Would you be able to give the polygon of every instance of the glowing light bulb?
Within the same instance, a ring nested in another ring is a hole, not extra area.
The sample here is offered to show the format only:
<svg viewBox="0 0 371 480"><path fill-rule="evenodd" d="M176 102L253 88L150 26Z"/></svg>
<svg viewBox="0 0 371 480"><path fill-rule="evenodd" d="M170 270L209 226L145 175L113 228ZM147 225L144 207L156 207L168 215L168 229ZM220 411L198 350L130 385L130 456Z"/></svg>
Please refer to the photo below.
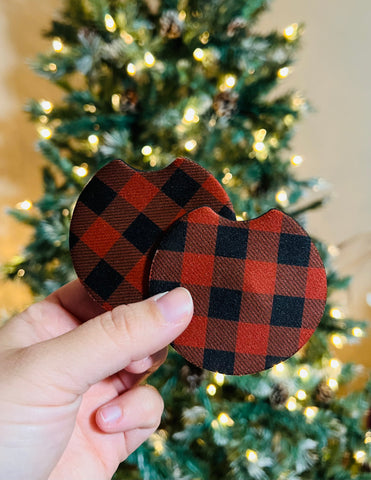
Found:
<svg viewBox="0 0 371 480"><path fill-rule="evenodd" d="M339 335L335 334L333 334L331 338L331 341L335 347L341 349L343 346L343 340Z"/></svg>
<svg viewBox="0 0 371 480"><path fill-rule="evenodd" d="M288 204L288 196L286 191L282 189L277 192L275 198L277 202L284 206Z"/></svg>
<svg viewBox="0 0 371 480"><path fill-rule="evenodd" d="M58 37L55 37L52 42L52 44L54 51L58 53L62 51L64 47L62 40Z"/></svg>
<svg viewBox="0 0 371 480"><path fill-rule="evenodd" d="M130 34L124 31L123 31L120 33L120 37L123 39L125 43L129 45L133 43L134 39Z"/></svg>
<svg viewBox="0 0 371 480"><path fill-rule="evenodd" d="M341 319L343 318L343 314L341 310L339 308L333 307L335 308L331 308L330 312L330 316L333 318L337 319Z"/></svg>
<svg viewBox="0 0 371 480"><path fill-rule="evenodd" d="M290 71L288 67L283 67L278 70L277 75L279 78L283 79L287 77L289 75Z"/></svg>
<svg viewBox="0 0 371 480"><path fill-rule="evenodd" d="M227 75L225 79L225 85L229 88L233 88L236 84L236 76L231 74L229 75Z"/></svg>
<svg viewBox="0 0 371 480"><path fill-rule="evenodd" d="M43 99L40 103L41 106L44 112L47 114L51 113L51 112L53 109L53 105L50 101L44 100Z"/></svg>
<svg viewBox="0 0 371 480"><path fill-rule="evenodd" d="M48 67L49 71L54 72L58 71L57 70L57 66L56 64L52 62L53 63L49 63Z"/></svg>
<svg viewBox="0 0 371 480"><path fill-rule="evenodd" d="M126 68L127 72L130 76L134 76L136 73L136 68L134 64L133 63L129 63Z"/></svg>
<svg viewBox="0 0 371 480"><path fill-rule="evenodd" d="M303 367L304 368L301 368L298 372L299 377L302 379L304 379L308 378L309 374L309 373L307 368Z"/></svg>
<svg viewBox="0 0 371 480"><path fill-rule="evenodd" d="M222 183L226 185L227 184L230 182L233 177L232 173L231 172L227 172L223 178L222 181Z"/></svg>
<svg viewBox="0 0 371 480"><path fill-rule="evenodd" d="M285 365L281 362L281 363L276 364L273 368L274 373L279 374L283 373L285 369Z"/></svg>
<svg viewBox="0 0 371 480"><path fill-rule="evenodd" d="M24 269L19 269L17 272L17 276L21 278L24 277L25 273L26 273Z"/></svg>
<svg viewBox="0 0 371 480"><path fill-rule="evenodd" d="M88 138L88 142L89 142L91 146L97 146L99 143L99 139L97 135L93 134L91 136L90 134Z"/></svg>
<svg viewBox="0 0 371 480"><path fill-rule="evenodd" d="M225 375L221 373L216 372L214 375L214 378L216 382L219 386L222 386L224 383L225 379Z"/></svg>
<svg viewBox="0 0 371 480"><path fill-rule="evenodd" d="M146 145L142 148L141 152L144 156L148 156L152 154L153 151L151 146L147 145Z"/></svg>
<svg viewBox="0 0 371 480"><path fill-rule="evenodd" d="M154 66L156 60L152 53L151 53L147 51L144 56L144 61L146 66L150 68Z"/></svg>
<svg viewBox="0 0 371 480"><path fill-rule="evenodd" d="M253 145L253 147L254 151L258 152L262 152L265 148L265 144L262 142L255 142Z"/></svg>
<svg viewBox="0 0 371 480"><path fill-rule="evenodd" d="M112 33L116 31L117 27L115 21L111 15L110 14L106 14L105 17L105 26L107 30L108 31Z"/></svg>
<svg viewBox="0 0 371 480"><path fill-rule="evenodd" d="M329 253L331 256L336 257L340 254L340 252L339 248L335 245L329 245L327 249Z"/></svg>
<svg viewBox="0 0 371 480"><path fill-rule="evenodd" d="M82 178L84 177L88 174L88 170L86 164L84 164L80 166L74 166L72 169L73 173L75 173L78 177Z"/></svg>
<svg viewBox="0 0 371 480"><path fill-rule="evenodd" d="M364 463L366 459L366 452L362 450L359 450L355 452L353 456L356 462L360 464Z"/></svg>
<svg viewBox="0 0 371 480"><path fill-rule="evenodd" d="M286 39L290 41L294 40L297 37L298 25L299 24L295 23L290 25L285 28L283 34Z"/></svg>
<svg viewBox="0 0 371 480"><path fill-rule="evenodd" d="M42 127L38 129L38 132L41 137L45 139L50 139L52 135L52 130L46 127Z"/></svg>
<svg viewBox="0 0 371 480"><path fill-rule="evenodd" d="M200 61L204 58L204 51L200 48L196 48L193 53L193 58L194 56L195 60Z"/></svg>
<svg viewBox="0 0 371 480"><path fill-rule="evenodd" d="M267 133L266 129L259 129L258 131L254 132L254 137L256 142L263 142L265 138Z"/></svg>
<svg viewBox="0 0 371 480"><path fill-rule="evenodd" d="M200 36L200 39L201 43L205 45L206 44L208 43L210 35L208 31L203 32Z"/></svg>
<svg viewBox="0 0 371 480"><path fill-rule="evenodd" d="M198 117L196 112L194 108L188 108L185 112L183 118L183 120L187 123L198 121Z"/></svg>
<svg viewBox="0 0 371 480"><path fill-rule="evenodd" d="M311 407L307 407L304 411L304 415L309 419L313 419L316 415L318 411L318 408L313 406Z"/></svg>
<svg viewBox="0 0 371 480"><path fill-rule="evenodd" d="M215 395L217 390L215 385L213 384L209 384L206 389L206 390L208 394L208 395L213 396Z"/></svg>
<svg viewBox="0 0 371 480"><path fill-rule="evenodd" d="M291 164L294 166L299 166L301 165L303 161L303 157L299 155L296 155L291 158Z"/></svg>
<svg viewBox="0 0 371 480"><path fill-rule="evenodd" d="M28 210L32 208L32 202L28 200L23 200L25 201L19 202L16 206L16 208L22 210Z"/></svg>
<svg viewBox="0 0 371 480"><path fill-rule="evenodd" d="M223 412L219 414L218 419L219 423L224 426L233 426L234 424L234 422L229 415Z"/></svg>
<svg viewBox="0 0 371 480"><path fill-rule="evenodd" d="M296 392L296 396L300 401L301 399L301 401L306 399L307 395L305 391L301 389Z"/></svg>
<svg viewBox="0 0 371 480"><path fill-rule="evenodd" d="M286 408L290 411L295 411L297 407L297 405L295 397L291 397L287 400L286 404Z"/></svg>
<svg viewBox="0 0 371 480"><path fill-rule="evenodd" d="M364 443L366 444L371 443L371 431L370 429L367 433L366 431Z"/></svg>
<svg viewBox="0 0 371 480"><path fill-rule="evenodd" d="M192 139L192 140L187 141L184 146L185 150L190 151L194 150L197 145L197 144L196 140Z"/></svg>
<svg viewBox="0 0 371 480"><path fill-rule="evenodd" d="M329 378L327 381L327 385L333 390L335 391L337 390L339 385L338 384L337 380L333 378Z"/></svg>
<svg viewBox="0 0 371 480"><path fill-rule="evenodd" d="M187 15L185 11L183 10L181 10L178 15L178 17L180 21L184 21L185 20Z"/></svg>
<svg viewBox="0 0 371 480"><path fill-rule="evenodd" d="M252 463L256 463L258 460L258 456L255 450L247 449L245 455L248 461Z"/></svg>
<svg viewBox="0 0 371 480"><path fill-rule="evenodd" d="M111 100L112 106L116 112L120 110L121 100L121 95L116 93L112 95Z"/></svg>
<svg viewBox="0 0 371 480"><path fill-rule="evenodd" d="M358 338L363 337L363 333L364 334L362 329L358 327L354 327L352 330L352 335Z"/></svg>
<svg viewBox="0 0 371 480"><path fill-rule="evenodd" d="M340 366L340 361L334 358L332 359L331 359L329 363L330 367L334 369L338 369Z"/></svg>

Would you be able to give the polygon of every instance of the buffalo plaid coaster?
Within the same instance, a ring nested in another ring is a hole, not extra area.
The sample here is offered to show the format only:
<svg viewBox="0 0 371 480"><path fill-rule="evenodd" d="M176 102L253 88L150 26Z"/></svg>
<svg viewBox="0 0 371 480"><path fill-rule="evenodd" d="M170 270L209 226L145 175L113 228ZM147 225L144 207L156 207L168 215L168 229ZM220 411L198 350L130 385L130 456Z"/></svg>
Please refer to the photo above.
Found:
<svg viewBox="0 0 371 480"><path fill-rule="evenodd" d="M139 301L147 296L149 270L153 255L163 234L176 220L189 211L204 205L208 205L225 218L235 219L233 208L225 191L216 179L199 165L185 158L179 158L163 170L146 172L135 170L120 160L115 160L104 167L91 179L82 192L75 207L70 228L70 246L73 263L78 276L93 298L108 311L119 304Z"/></svg>
<svg viewBox="0 0 371 480"><path fill-rule="evenodd" d="M320 256L309 236L295 220L278 210L274 209L255 219L244 222L231 221L219 216L209 208L199 208L180 219L164 238L153 260L150 275L150 291L151 295L183 286L191 292L194 302L194 316L188 328L173 343L174 348L189 361L199 367L227 374L241 375L255 373L271 367L291 356L307 342L320 322L324 310L327 292L326 273Z"/></svg>

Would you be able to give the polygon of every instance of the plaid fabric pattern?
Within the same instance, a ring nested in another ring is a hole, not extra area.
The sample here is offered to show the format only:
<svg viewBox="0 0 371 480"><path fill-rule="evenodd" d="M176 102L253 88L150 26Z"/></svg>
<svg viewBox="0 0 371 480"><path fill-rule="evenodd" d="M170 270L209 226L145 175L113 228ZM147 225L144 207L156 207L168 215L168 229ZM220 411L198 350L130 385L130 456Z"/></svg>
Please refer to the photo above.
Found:
<svg viewBox="0 0 371 480"><path fill-rule="evenodd" d="M327 292L326 273L320 256L309 236L295 220L277 209L273 209L258 218L244 222L231 221L219 216L209 208L202 207L186 215L167 233L154 257L150 274L150 291L151 295L182 286L190 290L194 301L194 316L188 328L173 343L174 348L189 361L199 367L227 374L241 375L255 373L271 367L291 356L307 342L320 322L324 310Z"/></svg>
<svg viewBox="0 0 371 480"><path fill-rule="evenodd" d="M232 205L224 189L212 175L196 163L184 158L179 158L162 170L145 172L133 169L121 160L114 160L101 169L89 182L81 193L74 210L70 228L70 250L76 273L92 297L108 311L120 304L139 301L148 295L148 279L151 262L156 249L163 234L175 221L186 213L203 205L208 205L225 218L235 219Z"/></svg>

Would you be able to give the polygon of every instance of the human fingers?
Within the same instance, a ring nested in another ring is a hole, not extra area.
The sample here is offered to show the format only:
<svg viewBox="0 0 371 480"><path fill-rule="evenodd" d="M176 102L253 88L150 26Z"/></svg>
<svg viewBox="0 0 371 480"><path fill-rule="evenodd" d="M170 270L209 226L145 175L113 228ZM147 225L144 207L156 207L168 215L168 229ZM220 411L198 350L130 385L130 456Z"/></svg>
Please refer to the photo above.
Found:
<svg viewBox="0 0 371 480"><path fill-rule="evenodd" d="M141 374L147 372L151 373L157 369L166 360L168 348L166 347L152 355L148 356L143 359L131 362L125 369L128 372L136 374Z"/></svg>
<svg viewBox="0 0 371 480"><path fill-rule="evenodd" d="M102 406L97 410L95 418L98 426L104 433L112 433L125 432L136 429L156 429L160 423L164 405L162 398L156 389L148 385L146 386L137 386L119 396Z"/></svg>
<svg viewBox="0 0 371 480"><path fill-rule="evenodd" d="M120 371L134 361L138 361L162 349L181 334L188 325L192 317L193 311L193 302L190 294L185 288L176 288L170 292L130 305L117 307L111 311L102 314L63 335L47 341L38 343L29 347L27 355L32 357L29 363L35 371L39 372L40 378L44 377L55 385L76 395L82 394L93 384Z"/></svg>

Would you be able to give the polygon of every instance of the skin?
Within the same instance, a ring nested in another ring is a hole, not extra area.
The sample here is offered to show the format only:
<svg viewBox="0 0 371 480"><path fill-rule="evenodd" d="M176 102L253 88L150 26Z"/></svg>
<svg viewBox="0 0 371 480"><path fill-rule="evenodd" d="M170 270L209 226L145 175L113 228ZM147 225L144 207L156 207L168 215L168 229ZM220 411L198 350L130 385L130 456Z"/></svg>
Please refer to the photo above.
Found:
<svg viewBox="0 0 371 480"><path fill-rule="evenodd" d="M168 344L181 334L192 318L193 306L189 292L180 287L162 296L157 296L136 304L116 307L112 312L102 312L89 297L79 281L74 281L58 290L44 300L33 305L6 323L0 330L0 461L2 478L9 480L27 479L32 480L109 480L122 462L158 428L163 410L163 400L154 388L142 384L148 375L160 366L166 358Z"/></svg>

